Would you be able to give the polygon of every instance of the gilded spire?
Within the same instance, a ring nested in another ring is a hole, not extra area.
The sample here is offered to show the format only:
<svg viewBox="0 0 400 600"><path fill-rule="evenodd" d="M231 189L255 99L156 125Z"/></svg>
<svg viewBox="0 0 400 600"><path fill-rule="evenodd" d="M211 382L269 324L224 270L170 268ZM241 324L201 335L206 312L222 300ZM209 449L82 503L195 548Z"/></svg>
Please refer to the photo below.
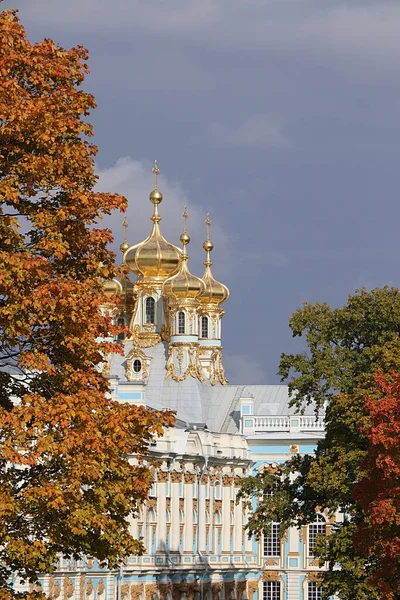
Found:
<svg viewBox="0 0 400 600"><path fill-rule="evenodd" d="M128 223L126 217L126 215L124 215L124 218L122 224L124 232L123 237L123 241L120 246L120 251L121 251L123 255L128 248L129 248L129 244L127 242L127 233Z"/></svg>
<svg viewBox="0 0 400 600"><path fill-rule="evenodd" d="M184 222L184 229L182 234L180 237L180 241L183 247L182 256L182 258L188 258L187 254L186 247L190 242L190 237L187 233L187 221L188 215L187 211L187 207L185 204L184 209L184 210L182 214Z"/></svg>
<svg viewBox="0 0 400 600"><path fill-rule="evenodd" d="M152 173L153 171L155 181L154 182L154 190L158 190L158 177L160 173L160 171L158 166L158 162L156 159L154 162L154 166L152 169Z"/></svg>
<svg viewBox="0 0 400 600"><path fill-rule="evenodd" d="M150 200L154 206L154 211L151 219L155 224L160 222L161 218L158 212L158 206L162 201L163 197L162 193L158 189L158 177L160 173L157 160L154 161L154 166L152 169L154 176L154 188L150 195Z"/></svg>
<svg viewBox="0 0 400 600"><path fill-rule="evenodd" d="M215 280L212 274L211 269L212 262L210 254L213 249L214 245L210 238L210 230L211 222L210 215L208 212L205 222L207 229L206 241L204 242L203 247L206 252L206 260L204 261L205 271L202 279L205 284L205 290L200 297L200 302L207 304L214 304L219 305L226 301L229 297L229 290L225 285Z"/></svg>
<svg viewBox="0 0 400 600"><path fill-rule="evenodd" d="M205 248L206 254L206 259L204 263L206 267L211 267L212 263L210 256L211 251L213 250L214 246L210 239L210 229L212 222L210 218L210 213L207 213L207 217L205 221L205 222L207 229L207 233L206 240L203 245L204 250Z"/></svg>

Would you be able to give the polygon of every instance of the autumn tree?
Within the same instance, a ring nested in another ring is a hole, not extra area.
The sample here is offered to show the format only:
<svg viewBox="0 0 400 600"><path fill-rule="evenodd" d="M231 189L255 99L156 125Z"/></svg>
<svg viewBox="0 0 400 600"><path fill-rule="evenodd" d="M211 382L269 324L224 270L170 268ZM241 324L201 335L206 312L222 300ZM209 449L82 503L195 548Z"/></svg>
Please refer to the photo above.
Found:
<svg viewBox="0 0 400 600"><path fill-rule="evenodd" d="M279 372L283 379L290 378L289 389L300 412L306 404L314 403L317 411L325 410L326 437L317 444L315 455L296 455L274 473L266 472L246 480L241 494L249 499L267 487L274 487L273 497L265 495L250 519L249 530L259 534L273 521L282 522L282 531L291 526L301 527L314 521L316 511L326 511L331 517L339 510L343 515L343 521L335 524L328 538L319 540L314 553L328 568L321 581L326 597L336 592L342 600L393 599L398 588L398 573L387 574L384 596L379 582L387 560L381 542L360 544L361 531L372 536L379 519L373 520L379 512L392 507L392 523L386 529L384 543L395 549L398 539L394 533L398 523L398 501L380 494L373 501L374 492L370 489L371 503L364 494L369 482L380 475L379 469L385 468L387 477L380 484L388 485L391 469L398 459L398 450L391 455L390 439L377 441L377 429L387 407L391 406L390 420L394 423L398 417L393 405L398 389L398 379L391 389L383 388L378 394L376 383L377 373L400 372L400 293L398 289L386 287L369 292L362 290L349 297L345 307L333 309L326 304L306 304L292 315L290 325L294 336L305 336L308 351L292 355L282 355ZM373 461L380 467L374 472ZM382 500L380 505L373 503Z"/></svg>
<svg viewBox="0 0 400 600"><path fill-rule="evenodd" d="M393 592L400 589L400 421L400 374L392 372L385 375L381 372L376 377L377 388L375 394L365 397L365 408L370 421L364 432L368 440L367 452L362 465L363 475L354 488L353 495L359 502L363 511L364 518L355 536L355 546L363 555L370 556L375 565L374 572L371 576L371 582L377 585L384 597L393 597Z"/></svg>
<svg viewBox="0 0 400 600"><path fill-rule="evenodd" d="M15 11L0 13L0 553L0 598L13 598L12 582L22 580L36 581L39 573L52 572L58 552L70 557L89 555L114 566L126 556L141 550L141 544L130 536L126 518L145 498L153 476L142 459L151 439L172 421L170 415L110 401L108 383L97 368L104 355L119 349L106 340L111 324L98 310L104 301L102 281L114 275L114 258L106 247L112 235L93 226L100 215L125 207L125 198L114 194L95 192L94 157L97 149L89 140L93 130L86 117L95 106L94 98L81 88L87 69L87 51L79 46L66 51L48 39L31 45ZM139 456L139 463L127 459L127 455Z"/></svg>

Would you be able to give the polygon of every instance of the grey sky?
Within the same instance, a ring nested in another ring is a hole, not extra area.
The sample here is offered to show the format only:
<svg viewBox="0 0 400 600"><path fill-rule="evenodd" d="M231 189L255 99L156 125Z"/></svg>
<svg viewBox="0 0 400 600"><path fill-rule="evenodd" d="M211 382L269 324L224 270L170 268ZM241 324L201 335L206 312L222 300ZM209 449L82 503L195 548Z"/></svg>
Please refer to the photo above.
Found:
<svg viewBox="0 0 400 600"><path fill-rule="evenodd" d="M400 2L396 0L173 0L67 0L6 0L1 7L17 6L31 41L50 37L65 47L81 44L89 48L91 73L85 87L97 97L98 109L92 116L99 148L98 166L104 190L125 192L129 201L129 242L140 242L150 231L148 194L152 187L151 162L157 157L161 169L160 188L165 196L161 207L163 234L176 243L181 227L181 209L186 201L190 211L188 227L193 239L190 248L192 271L202 273L205 212L210 211L213 219L214 273L232 290L223 323L225 363L231 383L275 383L280 353L294 351L299 345L292 340L287 324L291 313L305 301L326 301L334 305L345 303L347 294L364 285L371 287L398 283L400 209L398 204L400 132ZM110 220L119 244L121 232L119 215Z"/></svg>

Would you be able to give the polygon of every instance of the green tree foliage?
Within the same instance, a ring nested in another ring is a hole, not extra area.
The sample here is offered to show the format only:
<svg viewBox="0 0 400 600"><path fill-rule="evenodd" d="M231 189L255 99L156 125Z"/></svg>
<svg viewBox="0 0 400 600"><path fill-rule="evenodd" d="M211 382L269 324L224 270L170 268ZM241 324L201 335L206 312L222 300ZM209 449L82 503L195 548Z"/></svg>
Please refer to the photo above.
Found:
<svg viewBox="0 0 400 600"><path fill-rule="evenodd" d="M330 568L321 580L327 595L337 592L343 600L369 600L383 598L375 574L383 571L379 554L371 554L367 546L354 543L367 516L354 487L365 479L371 422L364 398L372 397L379 401L384 392L376 384L378 373L400 372L400 291L396 288L386 287L369 292L362 290L349 297L346 306L332 310L327 304L306 304L292 315L290 325L294 336L306 336L307 352L291 355L282 354L279 372L283 379L289 379L289 387L299 411L307 404L315 403L317 412L325 409L326 437L318 443L315 455L295 456L272 473L267 471L245 481L241 494L249 500L254 495L262 497L249 522L249 530L259 535L271 521L281 521L283 530L290 526L300 527L314 521L316 511L324 511L332 518L338 510L344 515L343 522L334 523L327 538L318 540L315 555ZM393 579L391 588L386 586L385 598L394 598L398 585ZM273 497L262 496L262 490L272 485L275 489Z"/></svg>

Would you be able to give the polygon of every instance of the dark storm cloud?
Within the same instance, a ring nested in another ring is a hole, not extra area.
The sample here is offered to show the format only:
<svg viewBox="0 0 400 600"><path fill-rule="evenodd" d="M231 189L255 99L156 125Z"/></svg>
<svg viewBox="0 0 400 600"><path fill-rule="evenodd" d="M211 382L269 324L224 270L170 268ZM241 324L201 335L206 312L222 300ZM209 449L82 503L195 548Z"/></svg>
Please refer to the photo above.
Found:
<svg viewBox="0 0 400 600"><path fill-rule="evenodd" d="M93 116L99 153L100 186L129 195L129 240L134 244L149 233L151 208L147 198L152 185L151 160L158 158L161 169L163 232L176 242L180 231L182 205L189 204L192 230L191 257L192 270L202 273L204 222L205 211L212 211L215 271L232 290L224 319L224 349L231 382L273 382L280 353L294 348L287 325L289 314L305 301L325 301L339 305L355 287L398 283L399 246L397 224L400 216L398 160L400 128L398 66L400 60L399 1L280 0L113 0L72 0L68 2L15 0L3 3L4 8L17 4L31 40L51 37L66 47L79 43L89 47L91 72L86 87L95 94L99 107ZM114 215L109 223L120 237L120 216Z"/></svg>

